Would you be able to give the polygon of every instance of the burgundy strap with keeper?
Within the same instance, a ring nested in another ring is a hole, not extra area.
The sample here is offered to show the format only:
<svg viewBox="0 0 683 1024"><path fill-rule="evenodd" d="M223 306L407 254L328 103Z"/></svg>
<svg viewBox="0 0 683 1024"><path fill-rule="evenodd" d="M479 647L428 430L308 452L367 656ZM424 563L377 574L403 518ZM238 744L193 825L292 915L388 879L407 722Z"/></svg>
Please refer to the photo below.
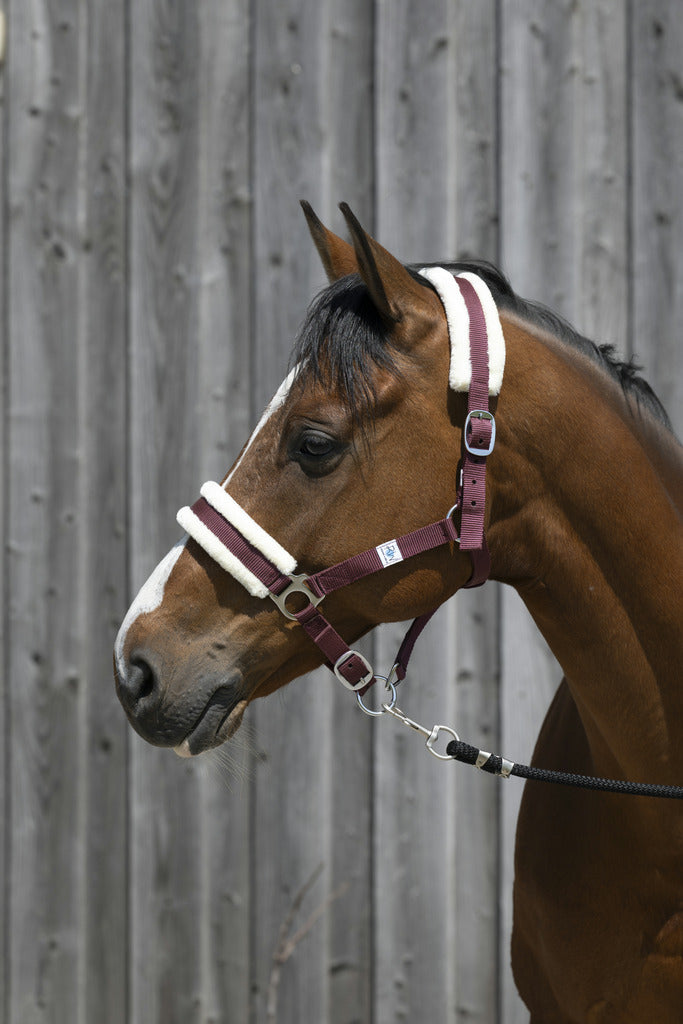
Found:
<svg viewBox="0 0 683 1024"><path fill-rule="evenodd" d="M486 459L493 449L495 441L495 421L489 410L488 382L489 378L488 343L485 319L481 303L472 284L467 279L456 279L470 316L470 351L472 374L468 397L468 412L463 433L464 453L462 471L460 549L470 551L473 563L473 572L466 586L470 588L482 585L490 574L490 558L484 532L486 485Z"/></svg>

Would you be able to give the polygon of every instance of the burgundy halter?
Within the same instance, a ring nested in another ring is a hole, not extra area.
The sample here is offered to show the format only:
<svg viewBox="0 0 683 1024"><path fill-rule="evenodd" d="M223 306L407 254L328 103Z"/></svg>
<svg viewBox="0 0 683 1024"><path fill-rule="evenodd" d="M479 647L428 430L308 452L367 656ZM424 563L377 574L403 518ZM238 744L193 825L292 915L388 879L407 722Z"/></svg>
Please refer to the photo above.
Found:
<svg viewBox="0 0 683 1024"><path fill-rule="evenodd" d="M297 621L323 653L327 664L344 686L362 696L376 681L375 671L363 655L349 647L317 607L328 594L399 562L447 543L458 543L462 550L471 552L473 568L466 587L477 587L485 582L490 573L490 559L484 532L486 485L486 460L493 450L495 442L495 420L489 409L488 339L485 314L479 297L470 281L455 277L469 314L469 339L472 373L468 396L468 411L463 430L463 456L455 503L445 518L349 558L331 567L310 575L283 572L217 508L204 495L188 510L232 556L265 587L267 593L287 618ZM399 681L405 678L408 662L417 639L436 609L415 619L405 636L387 681ZM303 595L307 604L299 611L289 610L287 600L294 594ZM453 520L456 512L460 512L460 533ZM188 520L179 514L179 520L185 527Z"/></svg>

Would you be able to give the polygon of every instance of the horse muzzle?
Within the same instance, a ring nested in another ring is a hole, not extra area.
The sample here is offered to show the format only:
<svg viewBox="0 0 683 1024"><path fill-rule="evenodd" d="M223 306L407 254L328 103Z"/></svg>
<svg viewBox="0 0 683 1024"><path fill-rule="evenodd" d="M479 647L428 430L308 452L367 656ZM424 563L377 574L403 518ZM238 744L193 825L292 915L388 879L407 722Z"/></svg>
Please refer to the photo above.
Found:
<svg viewBox="0 0 683 1024"><path fill-rule="evenodd" d="M241 673L235 671L224 677L204 676L188 687L184 685L182 694L173 693L173 687L162 687L161 681L165 676L158 658L149 651L139 649L133 651L125 663L115 666L116 689L119 699L133 728L146 741L156 746L171 747L181 756L193 756L218 745L231 737L239 726L248 701Z"/></svg>

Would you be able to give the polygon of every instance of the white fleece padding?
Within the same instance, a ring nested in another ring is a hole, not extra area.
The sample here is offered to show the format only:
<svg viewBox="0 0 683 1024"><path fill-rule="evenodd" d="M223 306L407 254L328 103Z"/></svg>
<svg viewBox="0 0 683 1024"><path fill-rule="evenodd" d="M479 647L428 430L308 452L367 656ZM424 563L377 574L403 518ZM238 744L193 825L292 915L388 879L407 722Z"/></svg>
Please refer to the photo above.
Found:
<svg viewBox="0 0 683 1024"><path fill-rule="evenodd" d="M239 581L252 596L260 598L268 597L268 589L248 570L243 565L198 518L189 506L185 506L177 513L177 521L180 525L210 556L222 568Z"/></svg>
<svg viewBox="0 0 683 1024"><path fill-rule="evenodd" d="M291 575L296 569L296 560L227 494L219 484L209 480L201 489L201 496L241 533L244 538L258 550L285 575ZM178 512L177 520L180 525L219 565L245 587L252 596L263 598L268 596L268 588L230 552L213 533L195 514L187 505Z"/></svg>
<svg viewBox="0 0 683 1024"><path fill-rule="evenodd" d="M202 485L201 496L243 535L248 542L258 550L285 575L290 575L295 571L297 564L296 559L269 534L217 483L210 481Z"/></svg>
<svg viewBox="0 0 683 1024"><path fill-rule="evenodd" d="M434 287L442 302L446 315L450 344L449 386L456 391L467 392L470 388L472 373L469 337L469 316L465 302L453 274L443 267L429 267L421 269L420 274L427 278ZM457 276L467 279L474 288L481 303L487 327L489 372L489 395L500 394L505 364L505 342L496 305L486 283L477 275L467 272Z"/></svg>
<svg viewBox="0 0 683 1024"><path fill-rule="evenodd" d="M505 341L497 307L489 288L481 277L471 272L465 272L457 276L467 279L473 287L481 303L486 323L488 339L489 387L489 395L498 395L502 387L504 373L506 353Z"/></svg>

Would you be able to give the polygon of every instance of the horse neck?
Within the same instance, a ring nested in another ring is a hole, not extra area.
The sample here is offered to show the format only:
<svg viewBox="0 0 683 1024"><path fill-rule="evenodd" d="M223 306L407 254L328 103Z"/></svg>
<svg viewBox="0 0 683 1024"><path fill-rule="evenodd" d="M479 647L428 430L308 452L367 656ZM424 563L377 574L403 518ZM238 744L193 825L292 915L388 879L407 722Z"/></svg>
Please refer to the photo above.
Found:
<svg viewBox="0 0 683 1024"><path fill-rule="evenodd" d="M491 523L489 537L495 577L516 587L563 669L583 721L595 768L604 772L622 771L639 777L670 776L683 760L683 693L679 683L683 649L680 620L680 584L683 574L680 536L682 467L681 450L667 432L653 422L642 425L618 386L584 356L511 320L505 327L508 352L505 382L498 407L498 450L492 466Z"/></svg>

